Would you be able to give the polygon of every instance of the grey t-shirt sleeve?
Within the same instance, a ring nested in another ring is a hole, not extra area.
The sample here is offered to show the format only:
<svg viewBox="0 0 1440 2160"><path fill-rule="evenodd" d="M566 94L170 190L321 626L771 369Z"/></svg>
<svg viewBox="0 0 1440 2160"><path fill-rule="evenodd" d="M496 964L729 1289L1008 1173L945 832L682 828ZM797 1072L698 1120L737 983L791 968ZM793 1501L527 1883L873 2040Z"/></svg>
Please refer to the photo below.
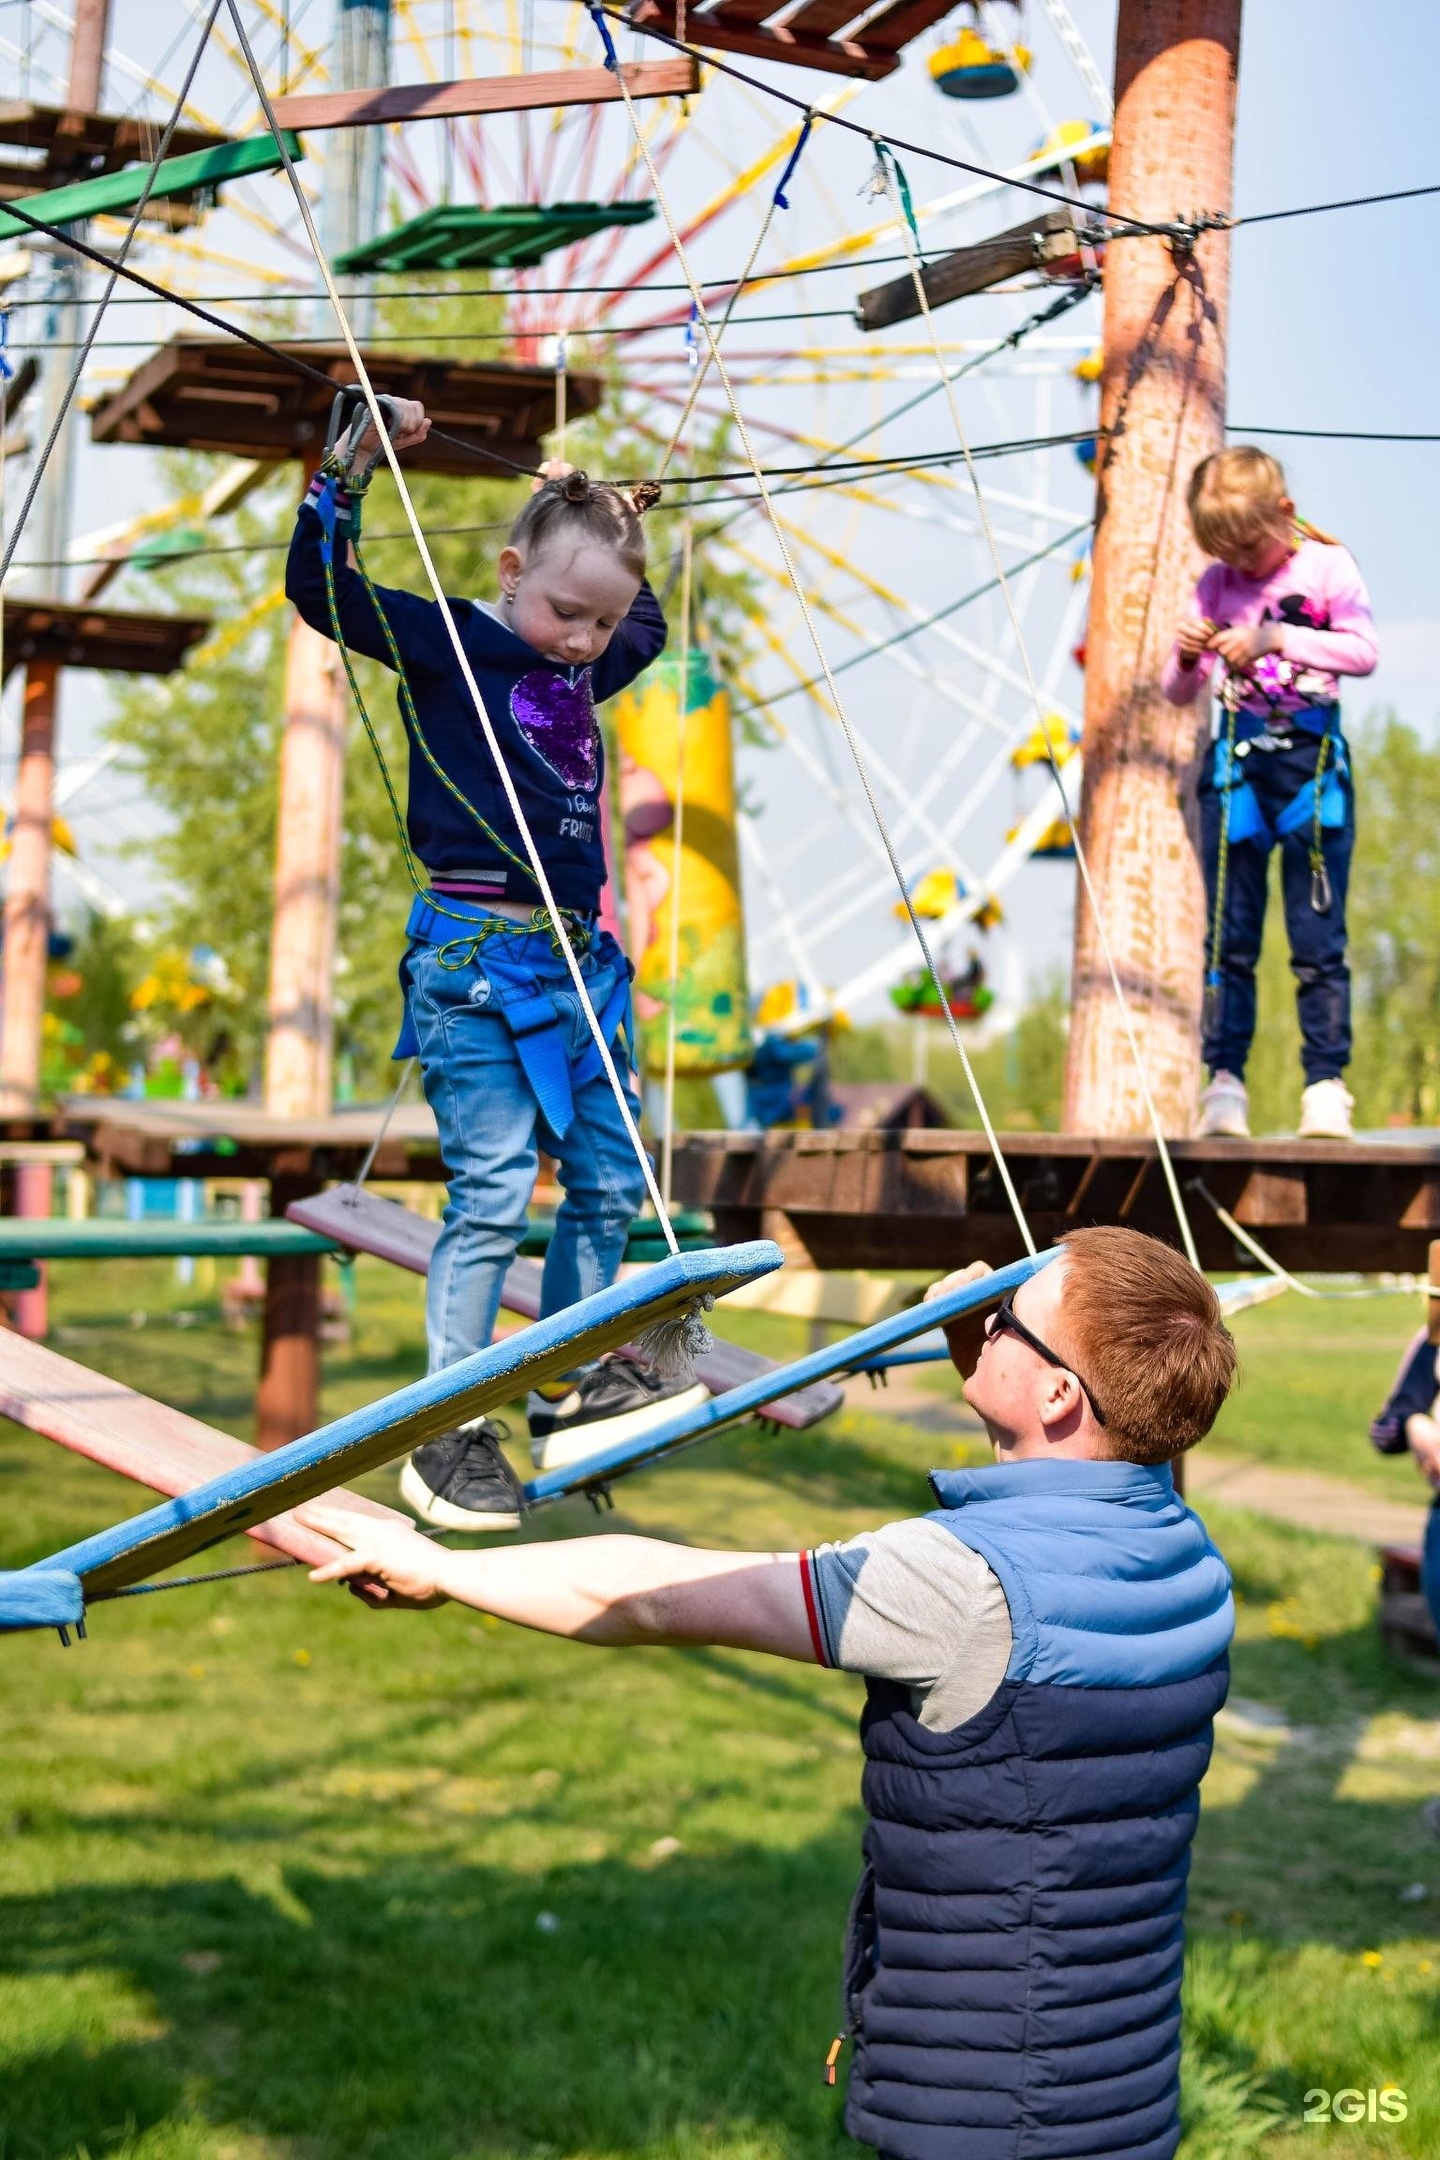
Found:
<svg viewBox="0 0 1440 2160"><path fill-rule="evenodd" d="M817 1651L826 1665L898 1682L910 1689L914 1712L925 1727L948 1732L985 1706L1004 1677L1013 1645L1010 1618L1002 1587L986 1561L938 1522L912 1517L842 1543L815 1548L807 1557Z"/></svg>

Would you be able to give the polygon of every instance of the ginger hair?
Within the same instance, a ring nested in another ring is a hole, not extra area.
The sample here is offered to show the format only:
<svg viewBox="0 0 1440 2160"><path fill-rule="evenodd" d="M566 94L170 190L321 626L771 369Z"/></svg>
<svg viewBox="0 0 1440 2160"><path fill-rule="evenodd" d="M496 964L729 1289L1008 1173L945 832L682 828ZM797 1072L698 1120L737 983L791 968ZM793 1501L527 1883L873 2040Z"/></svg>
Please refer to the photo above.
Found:
<svg viewBox="0 0 1440 2160"><path fill-rule="evenodd" d="M643 578L646 567L646 547L641 518L661 492L653 483L641 483L631 495L608 483L592 481L586 473L578 469L561 477L548 479L528 498L512 525L508 543L535 557L567 542L574 547L589 544L610 549L633 575Z"/></svg>
<svg viewBox="0 0 1440 2160"><path fill-rule="evenodd" d="M1098 1226L1070 1231L1060 1241L1065 1256L1062 1306L1063 1346L1099 1402L1107 1421L1099 1434L1107 1457L1149 1465L1164 1463L1194 1446L1212 1427L1237 1376L1237 1352L1213 1287L1184 1257L1159 1240L1119 1226Z"/></svg>
<svg viewBox="0 0 1440 2160"><path fill-rule="evenodd" d="M1192 473L1187 490L1187 504L1195 538L1206 554L1218 556L1232 547L1248 545L1270 532L1289 538L1295 521L1284 469L1270 454L1254 445L1234 445L1201 460Z"/></svg>

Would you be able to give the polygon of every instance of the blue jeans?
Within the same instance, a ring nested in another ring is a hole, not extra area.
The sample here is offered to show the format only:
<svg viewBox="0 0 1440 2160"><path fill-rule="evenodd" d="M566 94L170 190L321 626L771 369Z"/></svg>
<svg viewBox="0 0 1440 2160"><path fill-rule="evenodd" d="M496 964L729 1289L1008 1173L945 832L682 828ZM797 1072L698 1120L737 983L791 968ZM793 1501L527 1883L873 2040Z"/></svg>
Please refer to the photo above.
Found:
<svg viewBox="0 0 1440 2160"><path fill-rule="evenodd" d="M1438 1635L1440 1635L1440 1497L1431 1506L1427 1520L1422 1552L1421 1582Z"/></svg>
<svg viewBox="0 0 1440 2160"><path fill-rule="evenodd" d="M435 946L416 941L407 953L408 1003L418 1042L425 1092L437 1120L449 1198L427 1282L428 1367L432 1373L490 1344L504 1280L525 1227L541 1148L556 1159L564 1194L544 1268L541 1312L546 1317L611 1284L618 1272L631 1221L645 1194L644 1178L604 1071L576 1088L573 1119L562 1139L540 1110L505 1017L493 1005L483 945L459 968L440 964ZM593 1039L564 962L551 953L548 937L502 933L495 946L537 972L553 1002L573 1058ZM586 956L580 962L593 1007L601 1010L616 985L617 971ZM633 1118L640 1117L632 1079L617 1045L616 1058Z"/></svg>
<svg viewBox="0 0 1440 2160"><path fill-rule="evenodd" d="M1302 1062L1306 1084L1342 1075L1351 1057L1350 975L1347 961L1346 900L1355 833L1353 793L1344 782L1349 814L1344 828L1323 831L1322 850L1331 888L1330 907L1321 914L1311 904L1310 828L1280 838L1282 894L1302 1040ZM1270 849L1259 839L1232 844L1228 849L1217 997L1208 1000L1203 1055L1211 1075L1222 1069L1242 1079L1257 1022L1255 971L1260 955L1267 900ZM1245 762L1245 774L1271 824L1315 770L1318 740L1301 738L1292 750L1251 755ZM1199 797L1207 903L1207 974L1213 948L1222 800L1207 772Z"/></svg>

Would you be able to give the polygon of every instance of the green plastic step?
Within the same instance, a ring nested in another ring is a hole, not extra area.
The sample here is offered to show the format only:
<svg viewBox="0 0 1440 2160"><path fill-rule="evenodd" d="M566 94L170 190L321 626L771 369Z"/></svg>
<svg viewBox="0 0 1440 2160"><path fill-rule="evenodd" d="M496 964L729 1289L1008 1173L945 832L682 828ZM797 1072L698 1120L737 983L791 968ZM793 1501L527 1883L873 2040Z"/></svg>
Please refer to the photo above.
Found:
<svg viewBox="0 0 1440 2160"><path fill-rule="evenodd" d="M612 227L646 224L655 214L653 202L562 202L550 205L512 205L487 208L476 205L436 205L389 232L377 236L336 257L335 268L341 272L383 274L533 266L553 251Z"/></svg>
<svg viewBox="0 0 1440 2160"><path fill-rule="evenodd" d="M657 1220L652 1217L638 1217L631 1223L624 1256L627 1263L650 1262L664 1258L669 1251ZM704 1250L716 1242L709 1218L704 1212L693 1211L672 1211L671 1221L681 1250ZM548 1250L555 1228L553 1219L541 1218L530 1223L518 1248L521 1257L541 1257Z"/></svg>
<svg viewBox="0 0 1440 2160"><path fill-rule="evenodd" d="M338 1252L333 1242L284 1219L266 1219L253 1223L232 1219L190 1221L168 1218L137 1222L101 1217L84 1220L0 1218L0 1262L70 1259L150 1258L172 1256L269 1257Z"/></svg>
<svg viewBox="0 0 1440 2160"><path fill-rule="evenodd" d="M216 187L226 181L282 168L283 160L273 137L268 133L225 143L161 162L149 198L157 199ZM44 193L17 199L19 208L51 225L72 225L90 217L132 210L145 194L148 166L136 165ZM0 210L0 239L24 236L29 227ZM286 131L283 138L291 158L298 161L304 154L299 137Z"/></svg>

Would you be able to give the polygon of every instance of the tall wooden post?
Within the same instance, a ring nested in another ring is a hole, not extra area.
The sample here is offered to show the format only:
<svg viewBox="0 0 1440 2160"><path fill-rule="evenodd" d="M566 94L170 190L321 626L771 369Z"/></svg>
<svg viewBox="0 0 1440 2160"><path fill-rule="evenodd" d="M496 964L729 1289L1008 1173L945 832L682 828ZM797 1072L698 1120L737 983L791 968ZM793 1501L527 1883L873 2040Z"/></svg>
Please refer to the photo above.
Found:
<svg viewBox="0 0 1440 2160"><path fill-rule="evenodd" d="M285 681L285 726L281 752L265 1091L268 1111L300 1120L328 1115L332 1105L334 987L347 709L342 670L331 642L297 619L291 629ZM319 1418L320 1261L317 1255L269 1259L257 1415L257 1444L276 1447L314 1428ZM271 1212L281 1216L289 1202L314 1189L313 1181L276 1178L272 1181Z"/></svg>
<svg viewBox="0 0 1440 2160"><path fill-rule="evenodd" d="M1160 697L1159 673L1200 564L1184 507L1186 484L1196 462L1223 444L1229 239L1212 231L1188 254L1162 239L1119 238L1106 249L1102 439L1087 654L1081 835L1155 1102L1168 1133L1188 1132L1196 1103L1206 912L1188 792L1206 707L1172 708ZM1120 215L1154 223L1230 208L1241 0L1120 0L1116 41L1116 111L1110 163L1110 208ZM1092 914L1082 892L1077 900L1064 1122L1068 1130L1126 1135L1147 1129L1144 1099Z"/></svg>

